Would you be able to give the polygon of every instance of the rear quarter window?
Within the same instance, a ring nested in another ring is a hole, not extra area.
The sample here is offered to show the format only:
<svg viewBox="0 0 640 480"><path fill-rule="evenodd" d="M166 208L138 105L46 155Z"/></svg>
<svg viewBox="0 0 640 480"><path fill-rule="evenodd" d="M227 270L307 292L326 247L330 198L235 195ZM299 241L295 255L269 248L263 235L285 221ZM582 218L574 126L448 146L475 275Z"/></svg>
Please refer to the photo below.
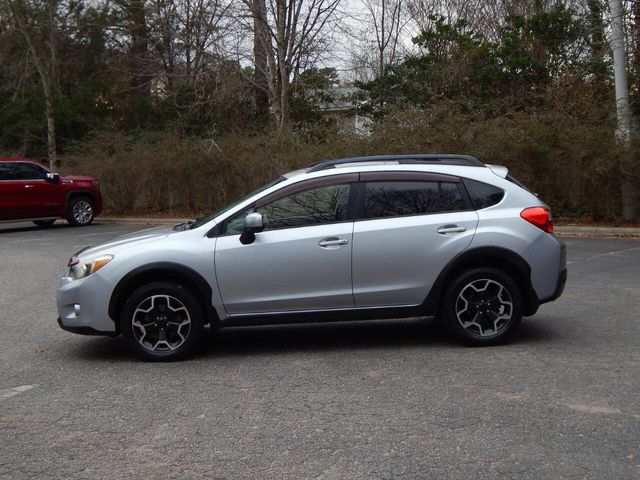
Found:
<svg viewBox="0 0 640 480"><path fill-rule="evenodd" d="M497 187L484 183L468 179L463 179L464 184L468 192L474 208L477 210L489 207L498 204L504 196L504 191Z"/></svg>

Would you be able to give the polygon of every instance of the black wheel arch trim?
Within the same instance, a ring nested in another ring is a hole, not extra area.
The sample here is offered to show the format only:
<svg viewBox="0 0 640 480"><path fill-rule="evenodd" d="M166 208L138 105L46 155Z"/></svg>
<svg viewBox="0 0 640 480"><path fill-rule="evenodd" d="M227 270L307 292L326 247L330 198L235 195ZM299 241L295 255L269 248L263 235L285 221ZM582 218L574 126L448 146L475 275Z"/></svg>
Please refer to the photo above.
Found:
<svg viewBox="0 0 640 480"><path fill-rule="evenodd" d="M466 265L475 265L480 266L487 263L486 258L500 259L507 262L508 269L513 268L517 271L519 278L513 279L521 288L524 301L523 310L523 315L528 316L535 314L541 302L531 284L531 268L527 261L518 254L505 248L488 246L486 247L478 247L466 250L455 257L442 269L423 304L424 314L429 316L438 314L444 292L448 286L448 282L455 273ZM493 268L501 269L499 265L489 265Z"/></svg>
<svg viewBox="0 0 640 480"><path fill-rule="evenodd" d="M57 322L60 328L64 330L72 333L84 335L101 336L105 336L114 337L118 335L118 332L114 332L110 331L109 332L101 331L89 326L65 326L60 317L58 317Z"/></svg>
<svg viewBox="0 0 640 480"><path fill-rule="evenodd" d="M94 192L90 190L86 189L78 189L67 192L65 203L65 212L67 212L72 197L81 196L86 196L90 198L93 202L94 209L98 209L98 199Z"/></svg>
<svg viewBox="0 0 640 480"><path fill-rule="evenodd" d="M126 294L131 292L127 292L127 287L138 278L145 275L153 272L172 273L188 278L195 286L197 290L194 294L204 302L202 306L207 316L206 322L217 323L217 315L211 301L212 295L212 289L209 283L204 279L200 273L187 266L171 262L156 262L140 266L130 271L118 282L111 295L108 308L108 312L109 316L118 327L119 323L118 315L120 309L126 300Z"/></svg>

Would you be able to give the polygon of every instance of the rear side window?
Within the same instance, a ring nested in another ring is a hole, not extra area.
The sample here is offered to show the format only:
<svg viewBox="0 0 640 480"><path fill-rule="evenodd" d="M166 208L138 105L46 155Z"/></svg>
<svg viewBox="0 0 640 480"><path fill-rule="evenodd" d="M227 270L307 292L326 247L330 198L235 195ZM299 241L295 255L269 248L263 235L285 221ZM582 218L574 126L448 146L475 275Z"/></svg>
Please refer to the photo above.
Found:
<svg viewBox="0 0 640 480"><path fill-rule="evenodd" d="M504 191L501 189L491 185L473 180L467 179L463 179L464 183L472 202L474 208L478 210L492 206L500 202L504 196Z"/></svg>
<svg viewBox="0 0 640 480"><path fill-rule="evenodd" d="M15 163L0 162L0 180L15 180Z"/></svg>
<svg viewBox="0 0 640 480"><path fill-rule="evenodd" d="M466 206L461 191L456 183L428 181L421 182L407 181L382 182L369 182L365 184L364 205L364 218L368 219L429 214L430 213L465 210Z"/></svg>

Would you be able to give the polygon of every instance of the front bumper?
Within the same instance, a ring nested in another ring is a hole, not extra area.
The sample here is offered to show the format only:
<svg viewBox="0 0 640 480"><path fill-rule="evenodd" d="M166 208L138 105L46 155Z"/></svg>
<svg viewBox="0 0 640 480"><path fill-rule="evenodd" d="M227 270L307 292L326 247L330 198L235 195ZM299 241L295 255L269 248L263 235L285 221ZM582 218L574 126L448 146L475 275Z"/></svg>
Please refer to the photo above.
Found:
<svg viewBox="0 0 640 480"><path fill-rule="evenodd" d="M60 281L57 293L58 325L66 331L75 333L97 335L117 335L118 331L115 324L108 315L108 307L111 291L110 285L97 272L79 280L71 280L65 273Z"/></svg>
<svg viewBox="0 0 640 480"><path fill-rule="evenodd" d="M61 329L73 333L85 335L102 336L116 336L119 334L116 332L105 332L97 330L92 327L88 326L68 326L64 325L60 317L58 317L57 322Z"/></svg>

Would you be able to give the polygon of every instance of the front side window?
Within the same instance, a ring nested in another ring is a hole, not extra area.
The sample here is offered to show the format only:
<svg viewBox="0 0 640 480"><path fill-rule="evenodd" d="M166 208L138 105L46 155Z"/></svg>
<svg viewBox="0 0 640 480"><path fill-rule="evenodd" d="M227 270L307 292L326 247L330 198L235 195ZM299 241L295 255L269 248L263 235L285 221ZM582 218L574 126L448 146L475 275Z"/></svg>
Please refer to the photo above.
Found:
<svg viewBox="0 0 640 480"><path fill-rule="evenodd" d="M264 230L268 230L316 225L339 222L346 220L349 189L350 184L341 184L318 187L286 196L261 207L255 210L263 215Z"/></svg>
<svg viewBox="0 0 640 480"><path fill-rule="evenodd" d="M244 220L247 215L254 211L262 214L264 230L300 227L340 222L346 220L350 184L345 184L318 187L289 195L258 208L250 207L239 212L226 221L221 232L226 235L241 234L244 228Z"/></svg>
<svg viewBox="0 0 640 480"><path fill-rule="evenodd" d="M433 213L465 210L466 206L461 192L457 183L430 181L382 181L365 183L364 218L368 219L429 214Z"/></svg>
<svg viewBox="0 0 640 480"><path fill-rule="evenodd" d="M280 177L275 180L261 187L249 194L243 197L224 207L220 210L209 215L198 219L192 224L191 223L190 229L197 228L209 222L215 218L225 213L246 200L251 197L261 192L266 190L279 183L287 179L284 177Z"/></svg>
<svg viewBox="0 0 640 480"><path fill-rule="evenodd" d="M254 211L254 207L252 206L240 211L224 222L222 229L222 234L226 235L230 235L241 234L244 229L244 220L246 216L250 213Z"/></svg>
<svg viewBox="0 0 640 480"><path fill-rule="evenodd" d="M14 170L14 180L31 180L44 179L46 175L46 171L40 167L36 165L28 163L16 163Z"/></svg>

